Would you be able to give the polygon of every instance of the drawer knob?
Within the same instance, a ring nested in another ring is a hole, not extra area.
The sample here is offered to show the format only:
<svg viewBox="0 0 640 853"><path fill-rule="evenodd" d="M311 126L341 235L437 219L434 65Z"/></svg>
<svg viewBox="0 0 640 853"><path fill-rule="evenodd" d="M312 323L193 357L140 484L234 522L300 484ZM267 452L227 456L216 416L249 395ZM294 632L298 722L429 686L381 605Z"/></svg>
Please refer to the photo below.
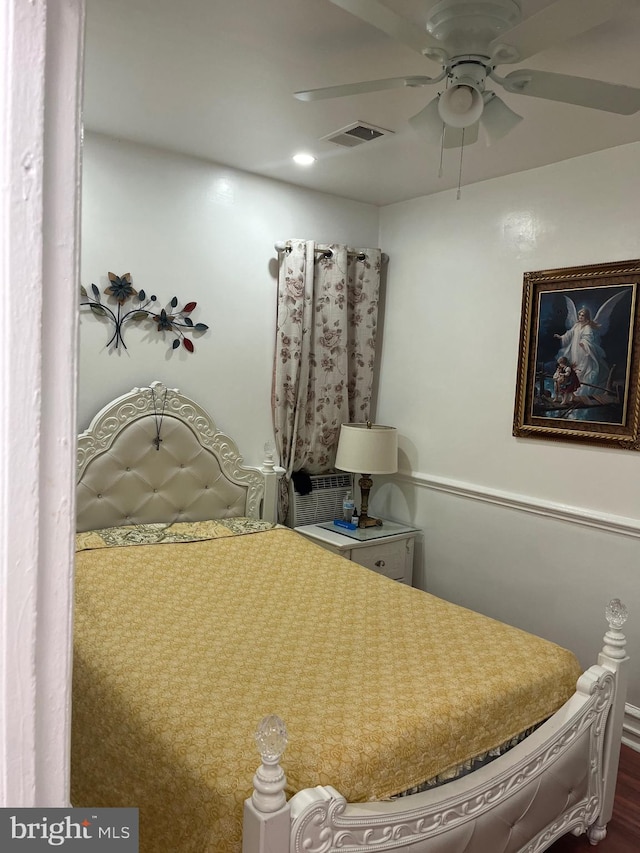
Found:
<svg viewBox="0 0 640 853"><path fill-rule="evenodd" d="M385 561L381 559L375 562L375 566L379 568L381 568L385 566Z"/></svg>

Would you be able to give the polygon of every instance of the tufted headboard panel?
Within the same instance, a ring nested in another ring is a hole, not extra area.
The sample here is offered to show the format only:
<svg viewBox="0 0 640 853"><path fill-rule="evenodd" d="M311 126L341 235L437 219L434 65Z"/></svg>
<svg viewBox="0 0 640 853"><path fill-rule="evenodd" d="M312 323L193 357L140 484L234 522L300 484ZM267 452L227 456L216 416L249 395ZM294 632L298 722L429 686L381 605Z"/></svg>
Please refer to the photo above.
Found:
<svg viewBox="0 0 640 853"><path fill-rule="evenodd" d="M262 470L243 466L236 444L218 429L210 416L197 404L174 389L166 389L158 382L146 388L137 388L103 408L78 440L77 531L140 523L204 520L237 516L262 517L265 500L265 483L276 489L269 477L275 478L273 462ZM161 440L158 448L156 441L159 427Z"/></svg>

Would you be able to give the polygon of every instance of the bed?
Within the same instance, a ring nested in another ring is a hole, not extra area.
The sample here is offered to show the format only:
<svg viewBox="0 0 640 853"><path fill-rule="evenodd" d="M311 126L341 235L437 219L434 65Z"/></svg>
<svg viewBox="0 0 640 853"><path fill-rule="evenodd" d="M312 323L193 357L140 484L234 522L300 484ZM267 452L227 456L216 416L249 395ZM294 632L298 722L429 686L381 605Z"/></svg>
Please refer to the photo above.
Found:
<svg viewBox="0 0 640 853"><path fill-rule="evenodd" d="M623 606L614 601L607 609L609 627L598 663L581 674L575 656L556 645L381 576L329 552L275 522L279 470L270 456L259 469L245 466L236 445L196 402L156 382L118 398L100 411L78 441L78 505L72 745L72 801L75 806L140 808L140 850L206 853L263 853L406 850L440 853L540 852L565 832L586 833L593 844L604 837L611 813L624 707L626 667Z"/></svg>

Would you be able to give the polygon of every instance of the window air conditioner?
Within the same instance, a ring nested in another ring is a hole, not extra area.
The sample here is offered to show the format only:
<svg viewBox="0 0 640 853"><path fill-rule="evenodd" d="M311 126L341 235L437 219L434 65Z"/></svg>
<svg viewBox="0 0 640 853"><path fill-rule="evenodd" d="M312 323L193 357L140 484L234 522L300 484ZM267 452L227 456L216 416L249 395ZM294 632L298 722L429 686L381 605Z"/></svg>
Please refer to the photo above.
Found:
<svg viewBox="0 0 640 853"><path fill-rule="evenodd" d="M293 527L330 521L342 517L343 510L342 505L346 493L352 490L351 475L347 473L311 475L312 491L306 495L301 495L296 492L291 480L289 484L289 508L286 520L288 526Z"/></svg>

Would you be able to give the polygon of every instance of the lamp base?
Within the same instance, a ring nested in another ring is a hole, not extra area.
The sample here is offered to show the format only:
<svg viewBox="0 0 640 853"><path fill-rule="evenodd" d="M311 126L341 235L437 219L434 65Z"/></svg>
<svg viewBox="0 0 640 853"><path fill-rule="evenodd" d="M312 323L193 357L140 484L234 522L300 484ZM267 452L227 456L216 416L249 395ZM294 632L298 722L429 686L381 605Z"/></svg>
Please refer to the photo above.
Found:
<svg viewBox="0 0 640 853"><path fill-rule="evenodd" d="M358 528L367 528L376 526L379 527L383 526L382 520L377 518L372 518L365 515L361 515L358 519Z"/></svg>
<svg viewBox="0 0 640 853"><path fill-rule="evenodd" d="M372 481L369 474L363 474L358 483L361 493L361 512L358 518L358 528L366 528L376 526L382 526L383 523L381 519L371 518L367 515L369 495L372 485Z"/></svg>

